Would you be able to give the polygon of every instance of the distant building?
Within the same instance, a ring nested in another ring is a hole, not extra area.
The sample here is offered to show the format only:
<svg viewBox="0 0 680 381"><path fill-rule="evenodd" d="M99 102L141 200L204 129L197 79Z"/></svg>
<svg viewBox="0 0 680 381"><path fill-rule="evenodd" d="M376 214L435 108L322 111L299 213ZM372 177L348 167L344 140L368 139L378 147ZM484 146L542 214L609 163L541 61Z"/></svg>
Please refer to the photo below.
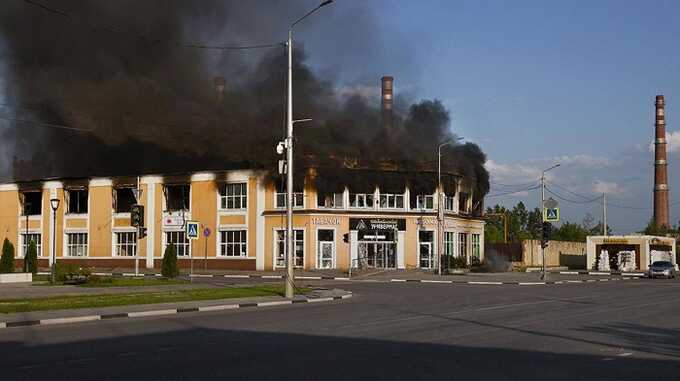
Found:
<svg viewBox="0 0 680 381"><path fill-rule="evenodd" d="M588 236L587 241L587 263L589 269L608 271L647 270L653 261L669 261L676 265L676 238L644 235L626 235L624 236Z"/></svg>

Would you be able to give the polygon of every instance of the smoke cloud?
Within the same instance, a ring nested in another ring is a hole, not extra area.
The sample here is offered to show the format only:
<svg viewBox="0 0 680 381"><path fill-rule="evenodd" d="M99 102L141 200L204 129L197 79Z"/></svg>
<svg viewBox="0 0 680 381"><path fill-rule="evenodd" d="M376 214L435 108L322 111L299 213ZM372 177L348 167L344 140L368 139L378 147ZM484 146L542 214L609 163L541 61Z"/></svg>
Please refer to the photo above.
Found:
<svg viewBox="0 0 680 381"><path fill-rule="evenodd" d="M14 180L101 175L123 175L250 167L276 171L278 158L273 147L284 137L285 51L282 44L263 50L234 51L188 48L183 45L241 45L280 42L285 35L286 23L316 4L303 1L242 2L209 0L197 2L170 0L131 1L41 0L48 9L19 1L4 2L0 7L0 135L4 167L0 166L3 179ZM318 166L319 177L342 177L345 169L391 168L410 173L436 170L436 145L455 136L450 129L450 114L438 100L424 100L411 105L396 102L394 128L388 132L382 127L380 110L373 99L338 89L332 78L319 78L307 64L305 48L298 44L294 52L294 118L313 117L312 124L296 127L297 174L302 166ZM488 191L488 175L483 165L487 158L476 144L447 146L443 162L445 171L457 173L473 182L478 196ZM352 27L369 37L372 21L362 8L359 24ZM226 79L225 93L218 96L213 82L217 75ZM360 51L349 50L342 55L354 55L356 65L362 65Z"/></svg>

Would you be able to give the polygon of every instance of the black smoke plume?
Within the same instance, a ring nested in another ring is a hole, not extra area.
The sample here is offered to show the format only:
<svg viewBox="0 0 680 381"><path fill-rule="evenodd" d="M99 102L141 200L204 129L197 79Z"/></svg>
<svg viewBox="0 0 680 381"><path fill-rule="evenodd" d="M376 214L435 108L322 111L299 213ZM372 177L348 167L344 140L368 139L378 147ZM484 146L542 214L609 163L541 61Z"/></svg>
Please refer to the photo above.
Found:
<svg viewBox="0 0 680 381"><path fill-rule="evenodd" d="M278 158L273 148L284 136L285 52L283 44L262 50L234 51L189 48L199 42L211 45L243 45L283 41L287 23L314 5L306 1L226 1L132 0L102 1L72 0L27 2L16 0L0 4L0 118L1 147L6 162L3 177L8 180L172 172L249 167L275 171ZM436 148L439 143L456 137L450 130L450 113L435 99L396 108L394 126L389 132L382 127L380 110L375 101L359 95L341 97L332 80L318 77L306 64L306 53L301 47L294 50L294 91L295 117L313 117L313 124L296 128L297 172L303 167L317 167L318 185L353 178L348 170L394 169L403 174L401 182L432 182L431 172L436 171ZM488 172L484 169L485 155L476 145L469 143L445 148L444 171L461 175L474 185L478 196L488 191ZM216 76L225 77L225 91L218 96L213 82ZM362 65L360 53L348 51L356 56L356 65ZM375 172L372 178L380 184L382 172ZM352 28L372 28L370 22Z"/></svg>

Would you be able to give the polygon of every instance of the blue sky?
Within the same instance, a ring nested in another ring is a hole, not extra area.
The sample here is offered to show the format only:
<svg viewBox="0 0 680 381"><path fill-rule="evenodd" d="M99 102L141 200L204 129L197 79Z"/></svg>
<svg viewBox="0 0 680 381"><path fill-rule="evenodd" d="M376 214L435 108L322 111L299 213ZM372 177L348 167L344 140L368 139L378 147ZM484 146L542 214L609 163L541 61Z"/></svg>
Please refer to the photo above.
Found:
<svg viewBox="0 0 680 381"><path fill-rule="evenodd" d="M375 86L381 74L394 74L396 92L414 99L439 98L452 111L452 130L470 141L478 143L488 155L492 182L506 184L526 183L540 177L540 170L558 161L563 165L552 173L549 180L589 198L607 190L610 203L608 220L615 231L623 233L643 229L652 214L650 209L631 209L622 207L651 208L652 156L648 146L653 138L654 98L656 94L665 94L670 151L669 170L672 203L675 189L680 189L674 156L680 149L680 89L680 51L677 47L677 38L680 34L680 2L656 0L526 1L453 1L337 0L334 5L297 33L309 50L310 62L321 72L332 73L343 86ZM572 204L562 201L562 215L570 221L581 222L586 213L591 213L597 220L602 212L599 204ZM523 200L530 206L538 206L538 192L530 191L507 197L489 198L487 204L498 202L508 204ZM356 20L375 22L375 27L368 36L364 28L355 29ZM492 185L492 195L521 188ZM672 222L680 218L680 204L671 209ZM577 196L562 190L559 194L579 200Z"/></svg>

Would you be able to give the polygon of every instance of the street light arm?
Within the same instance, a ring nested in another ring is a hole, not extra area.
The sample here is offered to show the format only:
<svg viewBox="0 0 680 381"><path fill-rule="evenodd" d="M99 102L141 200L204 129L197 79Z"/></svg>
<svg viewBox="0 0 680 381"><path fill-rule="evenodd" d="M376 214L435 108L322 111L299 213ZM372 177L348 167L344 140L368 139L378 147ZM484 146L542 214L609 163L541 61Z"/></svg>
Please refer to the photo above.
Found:
<svg viewBox="0 0 680 381"><path fill-rule="evenodd" d="M291 29L292 30L294 26L323 7L332 3L334 1L332 0L326 0L321 3L315 8L311 10L303 16L298 19L291 24L289 29Z"/></svg>

